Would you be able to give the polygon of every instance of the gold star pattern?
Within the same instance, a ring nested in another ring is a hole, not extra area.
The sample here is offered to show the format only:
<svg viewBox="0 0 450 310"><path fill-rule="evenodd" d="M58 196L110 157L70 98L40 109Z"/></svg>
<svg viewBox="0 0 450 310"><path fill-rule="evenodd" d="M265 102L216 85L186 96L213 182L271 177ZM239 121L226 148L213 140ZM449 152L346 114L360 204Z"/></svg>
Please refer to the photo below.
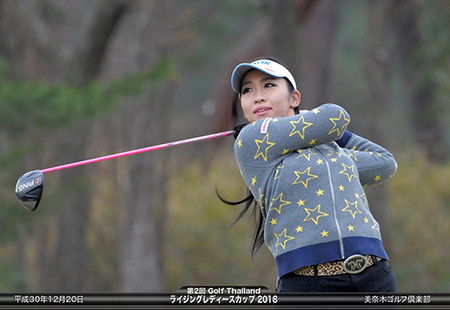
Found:
<svg viewBox="0 0 450 310"><path fill-rule="evenodd" d="M287 234L287 228L286 228L281 232L283 233L279 234L274 233L275 237L277 238L277 242L275 246L276 246L280 245L283 249L284 250L285 250L286 242L290 241L291 240L295 239L295 237L289 236ZM279 238L282 237L284 238Z"/></svg>
<svg viewBox="0 0 450 310"><path fill-rule="evenodd" d="M258 199L262 208L264 208L265 204L266 206L266 202L264 196L264 195L261 190L261 188L259 188L259 199ZM264 201L263 199L264 197Z"/></svg>
<svg viewBox="0 0 450 310"><path fill-rule="evenodd" d="M374 179L374 181L378 182L379 181L381 180L381 175L377 175Z"/></svg>
<svg viewBox="0 0 450 310"><path fill-rule="evenodd" d="M332 156L338 153L334 150L333 149L329 149L327 154L328 156Z"/></svg>
<svg viewBox="0 0 450 310"><path fill-rule="evenodd" d="M351 224L347 226L349 232L350 231L354 231L354 226L352 226Z"/></svg>
<svg viewBox="0 0 450 310"><path fill-rule="evenodd" d="M322 237L328 237L328 235L329 231L327 231L323 230L321 233Z"/></svg>
<svg viewBox="0 0 450 310"><path fill-rule="evenodd" d="M296 231L297 233L302 232L303 232L303 227L299 225L296 229Z"/></svg>
<svg viewBox="0 0 450 310"><path fill-rule="evenodd" d="M273 218L272 218L270 222L270 223L272 226L277 224L277 220Z"/></svg>
<svg viewBox="0 0 450 310"><path fill-rule="evenodd" d="M338 173L342 174L347 175L350 183L352 179L352 177L357 177L354 170L355 169L354 165L348 166L343 163L342 162L342 167L343 165L344 169Z"/></svg>
<svg viewBox="0 0 450 310"><path fill-rule="evenodd" d="M317 165L323 164L323 160L321 159L319 159L316 161Z"/></svg>
<svg viewBox="0 0 450 310"><path fill-rule="evenodd" d="M340 185L339 186L339 191L344 191L345 189L345 188L342 184Z"/></svg>
<svg viewBox="0 0 450 310"><path fill-rule="evenodd" d="M304 157L309 161L310 161L311 154L312 155L318 154L313 152L312 153L311 149L308 149L308 154L305 154L304 150L297 150L297 154L298 152L299 154L300 155L295 158L297 159L303 156Z"/></svg>
<svg viewBox="0 0 450 310"><path fill-rule="evenodd" d="M309 145L313 145L316 144L317 139L311 139L311 142L310 140Z"/></svg>
<svg viewBox="0 0 450 310"><path fill-rule="evenodd" d="M294 171L294 172L297 177L297 179L292 183L293 185L301 183L303 184L306 189L307 189L309 180L314 179L319 177L316 175L311 174L310 171L311 167L308 167L304 172ZM306 176L306 180L305 178Z"/></svg>
<svg viewBox="0 0 450 310"><path fill-rule="evenodd" d="M284 165L282 166L277 166L275 175L274 179L279 179L280 175L279 177L279 174L282 168L283 170L284 166Z"/></svg>
<svg viewBox="0 0 450 310"><path fill-rule="evenodd" d="M345 199L345 200L347 206L341 211L345 211L350 212L353 218L354 219L355 219L356 213L362 214L362 213L359 209L357 205L357 202L359 201L354 201L356 202L352 203ZM351 208L355 209L354 211L352 210L351 209Z"/></svg>
<svg viewBox="0 0 450 310"><path fill-rule="evenodd" d="M292 203L288 201L284 201L283 198L282 200L283 194L282 192L276 199L273 199L269 207L269 212L270 210L274 210L277 211L280 215L281 213L281 207ZM274 203L275 202L279 202L279 205L277 209L277 207L273 207Z"/></svg>
<svg viewBox="0 0 450 310"><path fill-rule="evenodd" d="M366 217L364 217L364 223L367 223L365 224L369 223L369 219Z"/></svg>
<svg viewBox="0 0 450 310"><path fill-rule="evenodd" d="M324 194L324 190L320 189L317 191L316 190L317 196L325 195Z"/></svg>
<svg viewBox="0 0 450 310"><path fill-rule="evenodd" d="M297 203L299 207L303 205L304 205L305 201L305 200L300 199Z"/></svg>
<svg viewBox="0 0 450 310"><path fill-rule="evenodd" d="M240 149L242 146L242 139L239 139L237 144Z"/></svg>
<svg viewBox="0 0 450 310"><path fill-rule="evenodd" d="M334 124L334 126L328 134L332 134L333 132L337 132L337 136L340 136L343 131L344 131L345 127L349 124L350 121L351 120L346 118L344 113L341 109L339 118L332 118L328 119Z"/></svg>
<svg viewBox="0 0 450 310"><path fill-rule="evenodd" d="M379 230L379 225L375 220L373 221L374 225L373 224L372 229L378 230L379 232L380 228Z"/></svg>
<svg viewBox="0 0 450 310"><path fill-rule="evenodd" d="M256 175L253 179L252 177L252 183L251 183L253 187L255 185L257 181L256 180Z"/></svg>
<svg viewBox="0 0 450 310"><path fill-rule="evenodd" d="M308 215L307 216L303 221L305 222L311 220L316 224L314 225L318 225L318 221L320 217L330 216L327 213L320 211L321 205L320 203L315 209L312 209L304 208ZM315 217L311 216L312 213L317 214Z"/></svg>
<svg viewBox="0 0 450 310"><path fill-rule="evenodd" d="M394 172L395 173L393 173L390 175L389 176L390 179L394 176L398 168L398 166L399 165L395 164L395 168L396 168Z"/></svg>
<svg viewBox="0 0 450 310"><path fill-rule="evenodd" d="M290 137L296 134L298 134L301 138L303 141L304 137L305 129L313 125L313 123L305 122L304 120L304 116L302 116L297 120L299 121L290 121L290 122L293 126L294 127L289 136Z"/></svg>
<svg viewBox="0 0 450 310"><path fill-rule="evenodd" d="M363 193L363 195L362 193L360 197L363 199L364 202L364 205L368 205L368 201L365 193Z"/></svg>
<svg viewBox="0 0 450 310"><path fill-rule="evenodd" d="M285 155L289 153L289 149L283 149L282 155Z"/></svg>
<svg viewBox="0 0 450 310"><path fill-rule="evenodd" d="M275 143L269 142L269 133L267 133L263 139L264 140L255 140L256 145L257 143L258 149L254 157L255 161L259 156L262 156L265 162L266 161L267 163L267 153L269 149L275 145ZM262 144L265 147L261 147ZM263 148L264 150L264 151L262 150Z"/></svg>
<svg viewBox="0 0 450 310"><path fill-rule="evenodd" d="M312 112L316 115L320 113L320 110L316 108L317 109L313 109Z"/></svg>
<svg viewBox="0 0 450 310"><path fill-rule="evenodd" d="M357 161L357 159L358 161L356 152L349 152L349 156L355 160L353 161Z"/></svg>

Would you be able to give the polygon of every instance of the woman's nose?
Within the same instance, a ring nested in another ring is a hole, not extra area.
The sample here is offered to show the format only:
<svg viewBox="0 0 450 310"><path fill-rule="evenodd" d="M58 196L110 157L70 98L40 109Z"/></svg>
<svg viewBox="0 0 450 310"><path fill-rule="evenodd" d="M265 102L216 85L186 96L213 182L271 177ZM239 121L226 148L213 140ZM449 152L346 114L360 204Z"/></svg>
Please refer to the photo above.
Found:
<svg viewBox="0 0 450 310"><path fill-rule="evenodd" d="M257 103L265 102L265 98L263 94L259 91L255 93L255 95L254 102Z"/></svg>

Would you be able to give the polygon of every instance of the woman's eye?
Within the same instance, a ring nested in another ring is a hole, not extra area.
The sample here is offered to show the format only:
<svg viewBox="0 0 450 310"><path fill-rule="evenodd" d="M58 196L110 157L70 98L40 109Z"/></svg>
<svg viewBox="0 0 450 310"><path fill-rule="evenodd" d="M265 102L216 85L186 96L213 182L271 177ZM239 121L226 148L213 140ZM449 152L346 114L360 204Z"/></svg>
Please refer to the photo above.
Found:
<svg viewBox="0 0 450 310"><path fill-rule="evenodd" d="M251 88L246 88L242 89L242 95L247 93L251 91Z"/></svg>

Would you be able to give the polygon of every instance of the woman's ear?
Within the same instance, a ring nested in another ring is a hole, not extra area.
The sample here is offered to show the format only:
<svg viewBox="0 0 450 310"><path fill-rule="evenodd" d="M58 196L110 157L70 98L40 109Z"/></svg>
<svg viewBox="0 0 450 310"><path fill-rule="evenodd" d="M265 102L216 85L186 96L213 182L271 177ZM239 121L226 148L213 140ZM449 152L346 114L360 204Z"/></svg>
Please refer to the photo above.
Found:
<svg viewBox="0 0 450 310"><path fill-rule="evenodd" d="M301 95L300 91L296 90L294 90L294 91L291 95L291 102L290 107L294 109L295 108L299 106L301 102Z"/></svg>

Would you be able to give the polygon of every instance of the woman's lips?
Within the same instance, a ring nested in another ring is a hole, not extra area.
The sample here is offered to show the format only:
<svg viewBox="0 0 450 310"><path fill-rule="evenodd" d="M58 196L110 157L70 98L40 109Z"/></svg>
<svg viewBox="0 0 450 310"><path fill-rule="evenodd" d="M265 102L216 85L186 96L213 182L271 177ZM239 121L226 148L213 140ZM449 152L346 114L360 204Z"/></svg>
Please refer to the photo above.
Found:
<svg viewBox="0 0 450 310"><path fill-rule="evenodd" d="M258 115L259 116L267 114L271 109L272 108L266 107L259 107L254 110L254 114Z"/></svg>

